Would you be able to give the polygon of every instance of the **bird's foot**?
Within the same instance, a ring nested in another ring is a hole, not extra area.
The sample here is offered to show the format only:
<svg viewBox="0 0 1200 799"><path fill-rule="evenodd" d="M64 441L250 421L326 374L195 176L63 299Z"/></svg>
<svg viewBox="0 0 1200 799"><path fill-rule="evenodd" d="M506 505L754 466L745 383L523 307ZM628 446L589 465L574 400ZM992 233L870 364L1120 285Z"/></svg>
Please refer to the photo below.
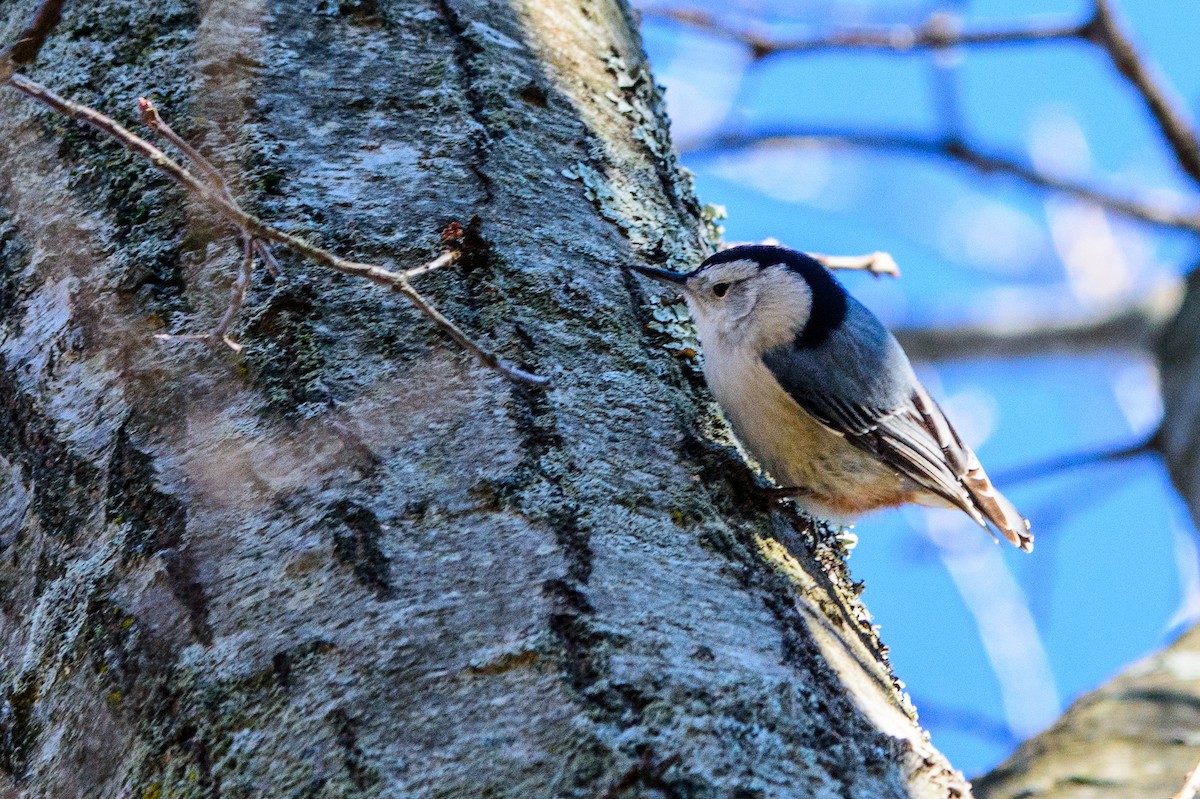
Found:
<svg viewBox="0 0 1200 799"><path fill-rule="evenodd" d="M774 502L781 502L791 499L802 499L811 498L815 495L811 490L801 487L772 487L760 489L765 497Z"/></svg>

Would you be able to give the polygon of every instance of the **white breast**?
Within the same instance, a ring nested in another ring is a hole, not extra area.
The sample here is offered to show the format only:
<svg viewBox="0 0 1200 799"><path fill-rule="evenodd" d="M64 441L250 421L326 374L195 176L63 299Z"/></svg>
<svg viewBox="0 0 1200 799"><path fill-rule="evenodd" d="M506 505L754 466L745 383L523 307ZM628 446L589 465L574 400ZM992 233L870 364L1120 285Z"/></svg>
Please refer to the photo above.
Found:
<svg viewBox="0 0 1200 799"><path fill-rule="evenodd" d="M817 515L837 521L848 521L855 515L833 509L845 504L841 501L869 487L887 492L902 490L902 478L870 455L819 423L792 399L757 355L728 345L722 337L713 337L705 346L705 377L740 442L781 487L803 487L814 495L800 503Z"/></svg>
<svg viewBox="0 0 1200 799"><path fill-rule="evenodd" d="M803 410L783 389L758 355L728 347L719 339L705 347L705 377L739 440L781 486L811 486L816 478L814 461L822 460L821 453L831 447L841 448L845 443L841 437L825 429Z"/></svg>

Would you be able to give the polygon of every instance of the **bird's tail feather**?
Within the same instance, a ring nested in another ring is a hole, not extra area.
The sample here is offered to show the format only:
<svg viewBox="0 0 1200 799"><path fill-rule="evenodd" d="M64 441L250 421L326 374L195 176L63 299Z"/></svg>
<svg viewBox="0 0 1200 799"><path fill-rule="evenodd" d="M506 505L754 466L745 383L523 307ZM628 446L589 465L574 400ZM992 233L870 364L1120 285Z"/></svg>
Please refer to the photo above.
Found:
<svg viewBox="0 0 1200 799"><path fill-rule="evenodd" d="M966 472L962 479L963 484L975 505L983 516L1011 543L1027 553L1033 550L1034 537L1030 532L1030 523L1017 510L1010 501L996 489L973 453L970 454Z"/></svg>

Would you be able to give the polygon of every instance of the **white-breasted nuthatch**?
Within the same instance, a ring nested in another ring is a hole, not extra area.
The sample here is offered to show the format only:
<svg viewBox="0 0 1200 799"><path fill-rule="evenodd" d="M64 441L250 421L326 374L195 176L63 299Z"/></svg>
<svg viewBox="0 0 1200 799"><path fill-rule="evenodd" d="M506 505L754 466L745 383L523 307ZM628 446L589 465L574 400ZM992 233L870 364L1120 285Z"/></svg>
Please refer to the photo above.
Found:
<svg viewBox="0 0 1200 799"><path fill-rule="evenodd" d="M918 379L898 342L872 312L856 301L822 264L805 254L776 246L739 246L714 254L689 274L636 265L630 269L681 289L695 322L703 350L705 378L740 441L790 497L815 516L841 522L873 510L911 503L961 509L987 530L989 522L1014 545L1031 552L1033 541L1028 522L994 487L971 449L961 439Z"/></svg>

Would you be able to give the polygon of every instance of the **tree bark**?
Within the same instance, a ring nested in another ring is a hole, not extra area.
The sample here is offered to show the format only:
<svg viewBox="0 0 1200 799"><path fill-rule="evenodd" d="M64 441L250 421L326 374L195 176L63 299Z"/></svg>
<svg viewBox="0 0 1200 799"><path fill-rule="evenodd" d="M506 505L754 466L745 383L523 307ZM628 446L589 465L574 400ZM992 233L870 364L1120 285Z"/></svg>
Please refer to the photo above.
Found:
<svg viewBox="0 0 1200 799"><path fill-rule="evenodd" d="M1195 333L1200 327L1200 267L1189 273L1182 303L1175 317L1165 331L1158 344L1158 350L1164 406L1164 416L1159 441L1173 481L1190 509L1194 521L1200 528L1200 341Z"/></svg>
<svg viewBox="0 0 1200 799"><path fill-rule="evenodd" d="M32 75L135 126L137 96L145 94L226 172L248 209L345 254L414 267L437 253L439 232L452 220L469 225L461 263L420 279L445 312L510 358L556 381L549 392L513 385L456 350L397 296L286 257L284 278L255 277L238 354L154 341L153 333L203 331L221 314L241 248L231 231L121 149L11 93L0 93L0 607L4 704L0 720L0 795L69 797L602 796L968 797L969 787L924 738L892 675L832 536L758 500L702 387L659 334L647 331L644 288L616 267L633 259L692 265L709 246L691 185L672 157L665 119L627 7L617 1L289 0L100 0L72 5ZM21 0L0 10L7 31L17 32L35 4Z"/></svg>
<svg viewBox="0 0 1200 799"><path fill-rule="evenodd" d="M1051 729L1022 745L1006 762L985 777L975 780L976 796L982 799L1015 799L1034 796L1049 799L1165 799L1176 794L1200 758L1197 733L1200 728L1200 628L1193 628L1167 649L1136 664L1098 690L1077 700Z"/></svg>

